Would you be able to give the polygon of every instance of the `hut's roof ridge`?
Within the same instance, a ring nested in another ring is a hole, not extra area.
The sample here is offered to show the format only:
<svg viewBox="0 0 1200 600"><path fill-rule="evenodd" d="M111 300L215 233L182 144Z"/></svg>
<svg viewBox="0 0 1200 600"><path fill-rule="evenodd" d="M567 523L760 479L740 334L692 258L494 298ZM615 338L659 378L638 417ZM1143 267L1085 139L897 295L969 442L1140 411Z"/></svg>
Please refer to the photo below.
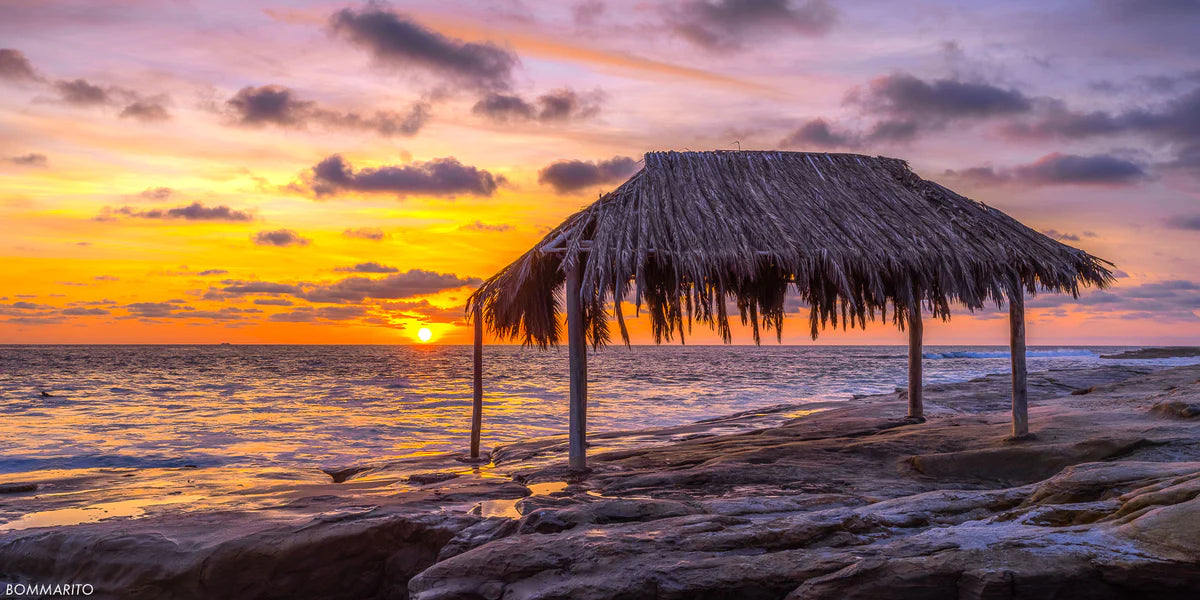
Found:
<svg viewBox="0 0 1200 600"><path fill-rule="evenodd" d="M735 300L744 320L753 326L756 341L759 327L781 327L785 296L789 289L810 305L812 334L824 323L862 324L876 312L924 304L937 316L947 318L951 301L974 309L1001 299L1017 285L1031 293L1047 290L1077 294L1081 284L1106 285L1112 280L1105 261L1036 232L1001 212L917 176L902 159L844 153L718 150L646 152L641 171L562 223L530 251L484 283L471 297L470 306L482 309L486 323L499 334L541 346L559 341L557 290L563 283L565 269L583 259L582 292L592 343L608 341L607 302L624 297L647 307L656 340L683 334L693 318L714 325L729 339L725 299ZM628 340L618 302L615 315L623 337ZM893 318L903 322L903 310L893 310Z"/></svg>

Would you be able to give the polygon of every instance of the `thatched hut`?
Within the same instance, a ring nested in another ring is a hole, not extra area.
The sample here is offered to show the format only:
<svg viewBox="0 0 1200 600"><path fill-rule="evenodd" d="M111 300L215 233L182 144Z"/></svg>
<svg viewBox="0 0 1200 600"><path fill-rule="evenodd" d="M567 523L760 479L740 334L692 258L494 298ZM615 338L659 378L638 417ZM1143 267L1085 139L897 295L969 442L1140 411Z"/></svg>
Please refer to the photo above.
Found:
<svg viewBox="0 0 1200 600"><path fill-rule="evenodd" d="M598 347L611 341L610 321L615 323L622 340L629 343L621 299L646 309L655 341L683 339L695 320L716 329L726 342L730 341L729 302L759 343L763 329L781 336L787 295L793 294L808 305L812 337L825 326L862 327L877 317L909 331L909 418L922 419L921 371L922 313L948 320L952 303L973 310L1009 302L1013 380L1013 436L1027 436L1023 296L1048 291L1077 295L1081 285L1107 286L1112 280L1111 263L1038 233L1005 214L918 176L900 159L847 154L784 152L647 152L643 168L624 183L563 222L528 252L483 283L470 297L467 308L476 323L476 418L473 451L478 450L478 410L481 403L480 348L484 324L499 337L545 348L561 341L560 297L565 298L571 375L570 463L574 467L585 467L586 345Z"/></svg>

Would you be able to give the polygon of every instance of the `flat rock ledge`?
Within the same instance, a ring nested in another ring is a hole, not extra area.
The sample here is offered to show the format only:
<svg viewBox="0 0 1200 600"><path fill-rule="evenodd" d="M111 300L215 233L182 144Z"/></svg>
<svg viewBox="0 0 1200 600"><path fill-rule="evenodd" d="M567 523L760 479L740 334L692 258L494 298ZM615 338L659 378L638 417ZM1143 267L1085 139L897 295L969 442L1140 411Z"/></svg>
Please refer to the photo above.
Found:
<svg viewBox="0 0 1200 600"><path fill-rule="evenodd" d="M520 483L472 476L419 478L427 487L386 498L319 497L268 510L183 514L0 534L0 581L92 583L99 598L411 598L415 600L804 599L908 598L1037 599L1193 598L1200 587L1200 418L1184 408L1200 403L1200 368L1108 367L1046 372L1030 377L1032 439L1009 441L1006 375L926 389L927 422L905 421L903 393L868 397L775 426L715 434L666 432L658 444L648 432L633 432L644 445L596 454L588 476L566 480L551 439L500 449L493 455ZM513 518L492 516L487 506Z"/></svg>

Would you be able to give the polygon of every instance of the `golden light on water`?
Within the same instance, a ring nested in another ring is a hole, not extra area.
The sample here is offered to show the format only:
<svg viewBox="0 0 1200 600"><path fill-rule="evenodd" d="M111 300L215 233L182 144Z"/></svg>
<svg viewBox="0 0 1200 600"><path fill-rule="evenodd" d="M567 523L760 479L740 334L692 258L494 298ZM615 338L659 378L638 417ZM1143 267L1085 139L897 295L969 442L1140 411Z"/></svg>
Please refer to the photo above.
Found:
<svg viewBox="0 0 1200 600"><path fill-rule="evenodd" d="M421 327L418 332L417 336L420 342L424 343L428 343L432 339L433 335L432 331L427 327Z"/></svg>

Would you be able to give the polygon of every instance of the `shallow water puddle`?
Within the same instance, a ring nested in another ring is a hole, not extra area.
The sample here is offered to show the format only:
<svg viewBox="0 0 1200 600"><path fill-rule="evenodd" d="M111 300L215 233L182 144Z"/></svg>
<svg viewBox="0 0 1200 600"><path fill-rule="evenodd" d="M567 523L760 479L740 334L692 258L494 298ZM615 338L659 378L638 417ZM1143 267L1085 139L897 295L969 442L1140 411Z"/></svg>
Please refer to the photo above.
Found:
<svg viewBox="0 0 1200 600"><path fill-rule="evenodd" d="M489 500L480 502L477 506L479 510L478 515L485 517L502 517L516 519L523 517L514 505L523 498L515 499ZM565 490L568 484L564 481L557 481L532 484L527 486L531 491L530 497L555 493Z"/></svg>
<svg viewBox="0 0 1200 600"><path fill-rule="evenodd" d="M111 518L128 517L139 517L145 514L145 508L151 506L177 504L196 501L206 497L194 494L193 496L177 496L169 498L147 498L96 504L84 507L51 510L29 513L17 519L4 523L0 523L0 531L10 531L41 527L51 527L92 523Z"/></svg>

